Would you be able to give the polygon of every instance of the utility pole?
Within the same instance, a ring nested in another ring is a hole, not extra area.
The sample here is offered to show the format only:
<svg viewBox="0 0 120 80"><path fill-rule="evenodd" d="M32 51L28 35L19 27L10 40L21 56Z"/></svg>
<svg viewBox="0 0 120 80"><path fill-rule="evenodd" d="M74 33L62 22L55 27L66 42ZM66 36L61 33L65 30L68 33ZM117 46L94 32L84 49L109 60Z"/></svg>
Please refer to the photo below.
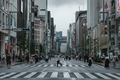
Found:
<svg viewBox="0 0 120 80"><path fill-rule="evenodd" d="M8 54L12 55L10 53L10 41L11 43L10 36L10 30L11 32L10 27L10 17L11 19L10 15L11 16L9 8L8 9L8 30L9 28L8 33ZM8 3L8 6L10 6L10 3Z"/></svg>
<svg viewBox="0 0 120 80"><path fill-rule="evenodd" d="M104 0L103 1L103 23L105 20L104 21L105 16L104 18L104 13L105 9Z"/></svg>
<svg viewBox="0 0 120 80"><path fill-rule="evenodd" d="M45 35L46 41L45 40L46 45L45 43L46 52L45 52L47 55L48 51L48 26L47 15L48 15L47 12L47 0L46 1L46 7L45 16L46 14L45 19L45 28L46 26L45 30L46 28L45 32L46 31Z"/></svg>
<svg viewBox="0 0 120 80"><path fill-rule="evenodd" d="M23 8L24 6L23 10L24 20L24 28L27 28L27 6L28 0L23 0ZM29 40L30 40L29 33L30 35L30 31L28 32L29 31L25 32L26 34L26 39L28 39L28 48L29 58L30 56L30 48L29 47L30 47L29 43L30 41Z"/></svg>

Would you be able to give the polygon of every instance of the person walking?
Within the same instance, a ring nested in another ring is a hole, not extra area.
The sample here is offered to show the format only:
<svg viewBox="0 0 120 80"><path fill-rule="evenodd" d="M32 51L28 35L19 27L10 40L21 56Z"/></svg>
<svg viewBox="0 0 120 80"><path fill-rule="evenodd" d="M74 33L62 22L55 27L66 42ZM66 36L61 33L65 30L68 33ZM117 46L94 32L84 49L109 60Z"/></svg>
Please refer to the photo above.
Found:
<svg viewBox="0 0 120 80"><path fill-rule="evenodd" d="M92 60L91 55L88 60L88 66L91 67L92 65Z"/></svg>
<svg viewBox="0 0 120 80"><path fill-rule="evenodd" d="M6 57L6 61L8 69L10 69L11 61L11 55L10 57L9 52Z"/></svg>
<svg viewBox="0 0 120 80"><path fill-rule="evenodd" d="M5 64L5 54L3 54L2 57L2 63Z"/></svg>
<svg viewBox="0 0 120 80"><path fill-rule="evenodd" d="M46 53L45 60L47 63L49 58L47 54Z"/></svg>
<svg viewBox="0 0 120 80"><path fill-rule="evenodd" d="M112 58L113 68L117 67L116 66L116 62L117 58L114 53Z"/></svg>
<svg viewBox="0 0 120 80"><path fill-rule="evenodd" d="M29 63L29 55L27 53L26 58L27 63Z"/></svg>
<svg viewBox="0 0 120 80"><path fill-rule="evenodd" d="M108 55L105 57L105 67L106 69L110 67L109 66L110 61Z"/></svg>
<svg viewBox="0 0 120 80"><path fill-rule="evenodd" d="M62 67L62 63L60 63L60 54L58 54L57 59L57 68L59 63Z"/></svg>

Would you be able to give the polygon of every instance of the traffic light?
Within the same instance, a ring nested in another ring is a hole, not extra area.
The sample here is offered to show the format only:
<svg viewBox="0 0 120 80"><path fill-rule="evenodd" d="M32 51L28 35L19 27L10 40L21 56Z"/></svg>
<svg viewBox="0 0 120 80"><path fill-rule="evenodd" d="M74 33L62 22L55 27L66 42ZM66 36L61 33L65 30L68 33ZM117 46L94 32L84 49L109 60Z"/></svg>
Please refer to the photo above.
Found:
<svg viewBox="0 0 120 80"><path fill-rule="evenodd" d="M23 31L29 31L31 29L27 28L23 28Z"/></svg>

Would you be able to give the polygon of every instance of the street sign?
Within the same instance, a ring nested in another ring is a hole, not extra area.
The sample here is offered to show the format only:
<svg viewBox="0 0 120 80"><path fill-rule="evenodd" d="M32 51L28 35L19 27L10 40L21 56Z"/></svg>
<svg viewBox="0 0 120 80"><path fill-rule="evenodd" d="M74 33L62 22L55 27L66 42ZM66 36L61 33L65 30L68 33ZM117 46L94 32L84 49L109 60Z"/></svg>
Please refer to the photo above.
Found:
<svg viewBox="0 0 120 80"><path fill-rule="evenodd" d="M18 31L22 31L22 28L13 28L13 31L17 32Z"/></svg>

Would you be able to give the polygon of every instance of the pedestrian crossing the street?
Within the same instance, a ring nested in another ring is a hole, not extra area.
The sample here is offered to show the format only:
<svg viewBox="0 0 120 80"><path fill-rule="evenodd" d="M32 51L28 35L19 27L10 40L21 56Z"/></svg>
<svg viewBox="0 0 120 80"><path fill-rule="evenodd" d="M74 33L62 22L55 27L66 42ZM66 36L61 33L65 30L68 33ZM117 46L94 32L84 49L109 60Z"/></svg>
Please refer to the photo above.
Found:
<svg viewBox="0 0 120 80"><path fill-rule="evenodd" d="M87 79L85 78L90 79L94 79L109 80L120 80L120 73L91 73L87 72L83 73L77 72L13 72L11 73L0 73L0 79L15 78L13 79L18 78L70 78L83 79Z"/></svg>
<svg viewBox="0 0 120 80"><path fill-rule="evenodd" d="M32 65L18 65L19 67L23 66L21 67L54 67L58 65L55 64L36 64ZM88 65L72 65L68 64L70 65L63 65L60 67L74 67L79 68L80 67L84 68L85 67L90 67ZM91 67L96 68L100 67L101 68L105 68L102 66L92 65Z"/></svg>

